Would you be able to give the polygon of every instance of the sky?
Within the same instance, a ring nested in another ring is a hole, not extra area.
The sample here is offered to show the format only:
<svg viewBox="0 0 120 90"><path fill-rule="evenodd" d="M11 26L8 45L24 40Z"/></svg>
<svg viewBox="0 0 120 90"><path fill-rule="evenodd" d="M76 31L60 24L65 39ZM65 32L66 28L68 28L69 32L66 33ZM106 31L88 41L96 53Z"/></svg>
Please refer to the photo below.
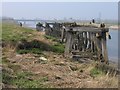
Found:
<svg viewBox="0 0 120 90"><path fill-rule="evenodd" d="M37 19L35 18L44 19L63 19L67 18L80 19L86 19L97 18L101 17L101 19L112 19L112 20L116 19L117 21L118 17L118 3L116 2L2 2L2 16L12 17L16 19L26 18L29 19Z"/></svg>

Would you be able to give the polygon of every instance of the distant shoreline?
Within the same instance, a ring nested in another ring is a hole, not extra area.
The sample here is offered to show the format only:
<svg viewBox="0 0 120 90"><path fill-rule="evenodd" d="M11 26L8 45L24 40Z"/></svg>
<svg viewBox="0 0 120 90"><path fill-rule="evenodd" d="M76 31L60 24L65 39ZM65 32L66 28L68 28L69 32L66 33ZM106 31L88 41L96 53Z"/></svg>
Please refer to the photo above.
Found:
<svg viewBox="0 0 120 90"><path fill-rule="evenodd" d="M112 25L114 26L109 26L109 30L110 29L118 30L120 27L120 26L116 25Z"/></svg>

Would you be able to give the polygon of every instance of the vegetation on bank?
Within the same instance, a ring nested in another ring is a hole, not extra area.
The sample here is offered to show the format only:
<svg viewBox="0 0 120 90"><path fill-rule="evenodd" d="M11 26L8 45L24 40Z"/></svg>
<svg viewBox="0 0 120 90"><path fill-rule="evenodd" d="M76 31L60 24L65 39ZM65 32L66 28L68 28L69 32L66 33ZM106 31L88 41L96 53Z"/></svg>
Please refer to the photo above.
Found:
<svg viewBox="0 0 120 90"><path fill-rule="evenodd" d="M2 40L3 44L13 44L13 46L16 42L16 44L20 41L24 40L24 39L28 40L32 38L33 36L33 34L32 34L34 31L30 29L22 27L19 26L13 23L3 23L2 26Z"/></svg>
<svg viewBox="0 0 120 90"><path fill-rule="evenodd" d="M50 45L45 43L41 41L35 40L29 42L25 41L24 41L20 44L18 46L17 52L21 54L30 53L41 54L43 50L44 51L51 51L57 53L64 53L64 45L63 45L58 42L56 44Z"/></svg>
<svg viewBox="0 0 120 90"><path fill-rule="evenodd" d="M31 29L22 27L14 23L2 23L2 46L6 49L9 45L10 47L8 49L13 47L16 48L15 51L16 53L23 54L31 53L32 54L44 54L41 52L46 51L51 51L57 53L63 53L64 51L64 45L63 45L58 42L56 44L50 45L41 41L34 39L35 35L34 33L38 32ZM36 75L31 72L25 71L21 71L21 69L20 65L14 64L9 61L6 56L3 55L2 61L3 65L7 65L7 69L3 67L2 73L3 83L6 85L11 85L18 88L39 88L48 87L42 84L45 83L43 82L47 81L47 77L42 77L34 80L34 78ZM3 54L5 51L3 48Z"/></svg>
<svg viewBox="0 0 120 90"><path fill-rule="evenodd" d="M40 41L36 40L34 40L34 32L37 32L31 29L26 28L18 26L19 25L12 24L8 23L10 24L3 23L2 28L2 45L4 46L9 44L15 46L17 48L17 52L21 54L30 53L41 54L42 51L50 51L58 53L63 53L64 51L64 45L63 45L58 42L54 45L49 45ZM46 37L51 37L49 36L48 36ZM55 41L55 38L54 39Z"/></svg>
<svg viewBox="0 0 120 90"><path fill-rule="evenodd" d="M72 87L73 83L75 85L79 83L81 84L84 83L89 85L89 80L87 83L87 79L92 81L90 83L95 82L91 80L96 80L95 83L96 86L97 79L100 83L105 79L99 79L99 77L106 77L105 73L101 70L97 68L90 64L82 64L77 62L77 63L70 60L68 60L62 57L62 55L64 52L64 45L59 42L56 38L50 36L44 35L43 36L47 42L48 41L52 42L51 44L47 43L44 41L39 40L38 36L36 40L36 37L38 32L31 29L26 28L18 26L19 25L13 24L3 23L2 28L2 42L3 48L2 65L3 63L2 75L3 87L25 88L40 88L57 87L64 87L61 85L67 85ZM31 59L28 62L26 59L22 58L21 56L23 56L29 54L31 55L36 54L40 56L42 56L41 53L42 55L44 51L48 53L49 54L47 54L50 60L46 61L48 62L44 64L39 63L40 61L36 64L35 60L39 60L39 57ZM14 52L16 56L17 54L19 58L17 60L19 61L20 56L22 60L18 63L11 59L15 59L14 54L11 56L12 53L8 49L12 50L14 46L15 50ZM114 78L109 80L109 78L108 79L104 84L110 86L114 83L113 87L114 86L115 88L116 82ZM33 68L38 72L41 74L35 74L35 71L33 72L30 70ZM79 79L84 81L82 82L77 82L75 81ZM30 62L33 62L31 61L35 59L34 63L27 64ZM27 69L26 68L28 65L33 67ZM46 72L42 71L42 69L46 70ZM43 67L39 69L38 65L40 65L39 67ZM9 52L10 56L6 54L8 54ZM26 65L24 65L24 61L25 62ZM66 81L64 80L68 80L68 82ZM23 60L23 63L21 63L22 62ZM22 67L24 66L25 68ZM42 75L44 76L39 76ZM65 78L67 77L68 79ZM61 82L64 81L66 82ZM86 79L86 83L85 81Z"/></svg>
<svg viewBox="0 0 120 90"><path fill-rule="evenodd" d="M104 73L102 70L95 67L92 69L91 69L90 73L92 77L95 77L105 75L105 71Z"/></svg>
<svg viewBox="0 0 120 90"><path fill-rule="evenodd" d="M33 79L37 76L31 72L27 71L22 71L21 67L20 66L20 65L15 64L8 62L10 61L5 58L2 58L3 64L8 66L6 67L8 68L4 68L3 66L2 75L2 82L6 85L10 85L15 87L13 88L43 88L48 87L44 85L44 81L45 82L48 80L47 77L41 77L36 80L37 79Z"/></svg>

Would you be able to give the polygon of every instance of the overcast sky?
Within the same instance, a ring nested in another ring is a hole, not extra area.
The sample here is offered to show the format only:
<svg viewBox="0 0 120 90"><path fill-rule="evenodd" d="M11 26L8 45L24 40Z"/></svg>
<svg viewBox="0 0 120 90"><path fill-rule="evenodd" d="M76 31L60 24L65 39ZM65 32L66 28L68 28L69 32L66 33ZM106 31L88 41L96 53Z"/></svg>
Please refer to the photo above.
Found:
<svg viewBox="0 0 120 90"><path fill-rule="evenodd" d="M3 2L2 5L2 16L12 17L18 19L24 18L33 19L37 18L44 19L60 19L69 18L80 19L84 19L99 18L100 13L101 15L101 19L117 19L118 17L118 3L116 2Z"/></svg>

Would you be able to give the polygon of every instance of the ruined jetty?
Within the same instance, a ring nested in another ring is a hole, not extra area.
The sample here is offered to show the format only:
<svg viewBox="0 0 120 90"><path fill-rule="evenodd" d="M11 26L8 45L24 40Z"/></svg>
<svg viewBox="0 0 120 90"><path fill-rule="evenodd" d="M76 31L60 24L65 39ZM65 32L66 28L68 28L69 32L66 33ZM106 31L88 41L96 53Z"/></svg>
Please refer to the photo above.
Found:
<svg viewBox="0 0 120 90"><path fill-rule="evenodd" d="M108 64L108 54L106 42L107 41L107 37L111 36L109 34L109 28L105 27L105 25L101 24L91 24L93 23L81 25L74 22L72 23L58 23L54 22L56 23L46 23L45 31L46 35L48 35L59 38L61 41L61 42L65 43L65 51L64 56L67 57L71 57L72 55L72 58L86 58L95 59L101 62L105 62L103 63ZM52 27L50 26L51 24L52 26Z"/></svg>

